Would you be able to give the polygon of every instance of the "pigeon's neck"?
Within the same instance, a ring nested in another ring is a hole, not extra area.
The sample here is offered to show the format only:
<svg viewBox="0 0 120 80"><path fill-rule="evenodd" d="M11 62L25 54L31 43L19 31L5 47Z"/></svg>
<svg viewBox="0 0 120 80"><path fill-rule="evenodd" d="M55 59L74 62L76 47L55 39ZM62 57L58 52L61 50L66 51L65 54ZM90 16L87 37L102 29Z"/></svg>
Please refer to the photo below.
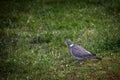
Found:
<svg viewBox="0 0 120 80"><path fill-rule="evenodd" d="M74 45L75 44L71 44L70 46L69 44L69 47L73 47Z"/></svg>

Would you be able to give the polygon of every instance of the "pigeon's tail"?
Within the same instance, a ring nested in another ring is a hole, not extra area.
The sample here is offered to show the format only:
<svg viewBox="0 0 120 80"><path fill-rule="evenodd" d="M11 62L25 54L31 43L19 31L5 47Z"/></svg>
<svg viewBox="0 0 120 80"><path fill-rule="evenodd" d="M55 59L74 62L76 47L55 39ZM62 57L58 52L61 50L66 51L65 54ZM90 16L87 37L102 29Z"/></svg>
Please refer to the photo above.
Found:
<svg viewBox="0 0 120 80"><path fill-rule="evenodd" d="M100 60L101 60L103 59L97 56L96 56L93 58Z"/></svg>
<svg viewBox="0 0 120 80"><path fill-rule="evenodd" d="M95 55L90 55L88 56L87 57L87 58L98 59L98 60L102 60L103 59Z"/></svg>
<svg viewBox="0 0 120 80"><path fill-rule="evenodd" d="M92 56L91 57L95 59L102 60L102 58L97 56L95 55L97 54L92 54Z"/></svg>

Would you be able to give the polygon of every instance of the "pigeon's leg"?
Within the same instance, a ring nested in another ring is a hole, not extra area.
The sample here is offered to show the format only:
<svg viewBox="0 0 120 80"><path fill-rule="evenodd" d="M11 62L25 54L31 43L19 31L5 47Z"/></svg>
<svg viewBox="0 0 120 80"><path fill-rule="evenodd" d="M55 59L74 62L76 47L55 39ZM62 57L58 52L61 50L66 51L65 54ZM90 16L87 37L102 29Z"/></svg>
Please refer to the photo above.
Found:
<svg viewBox="0 0 120 80"><path fill-rule="evenodd" d="M78 60L80 65L81 67L83 63L82 62L84 58L81 58Z"/></svg>

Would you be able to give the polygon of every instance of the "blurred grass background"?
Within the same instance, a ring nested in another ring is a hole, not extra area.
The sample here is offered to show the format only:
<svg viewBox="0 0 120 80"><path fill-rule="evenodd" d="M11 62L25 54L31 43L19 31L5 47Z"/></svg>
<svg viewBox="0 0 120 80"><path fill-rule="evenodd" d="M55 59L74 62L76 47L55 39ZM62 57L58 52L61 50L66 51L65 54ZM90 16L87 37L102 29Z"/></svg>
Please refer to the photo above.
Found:
<svg viewBox="0 0 120 80"><path fill-rule="evenodd" d="M0 3L0 79L3 80L119 80L120 78L120 39L120 0L110 0L112 1L106 0L19 0L21 1L15 0L1 0ZM74 61L71 57L68 51L68 48L65 42L69 37L74 43L82 45L83 47L92 52L103 58L103 61L91 60L86 60L82 62L82 66L79 62Z"/></svg>

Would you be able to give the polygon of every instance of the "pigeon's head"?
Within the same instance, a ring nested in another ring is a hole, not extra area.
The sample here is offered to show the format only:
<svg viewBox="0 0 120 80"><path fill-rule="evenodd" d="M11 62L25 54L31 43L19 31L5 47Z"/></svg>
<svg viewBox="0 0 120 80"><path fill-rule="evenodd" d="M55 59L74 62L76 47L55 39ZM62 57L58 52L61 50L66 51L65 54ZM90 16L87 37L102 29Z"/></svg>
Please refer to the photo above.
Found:
<svg viewBox="0 0 120 80"><path fill-rule="evenodd" d="M69 47L72 47L73 45L72 41L69 39L68 38L66 42Z"/></svg>

